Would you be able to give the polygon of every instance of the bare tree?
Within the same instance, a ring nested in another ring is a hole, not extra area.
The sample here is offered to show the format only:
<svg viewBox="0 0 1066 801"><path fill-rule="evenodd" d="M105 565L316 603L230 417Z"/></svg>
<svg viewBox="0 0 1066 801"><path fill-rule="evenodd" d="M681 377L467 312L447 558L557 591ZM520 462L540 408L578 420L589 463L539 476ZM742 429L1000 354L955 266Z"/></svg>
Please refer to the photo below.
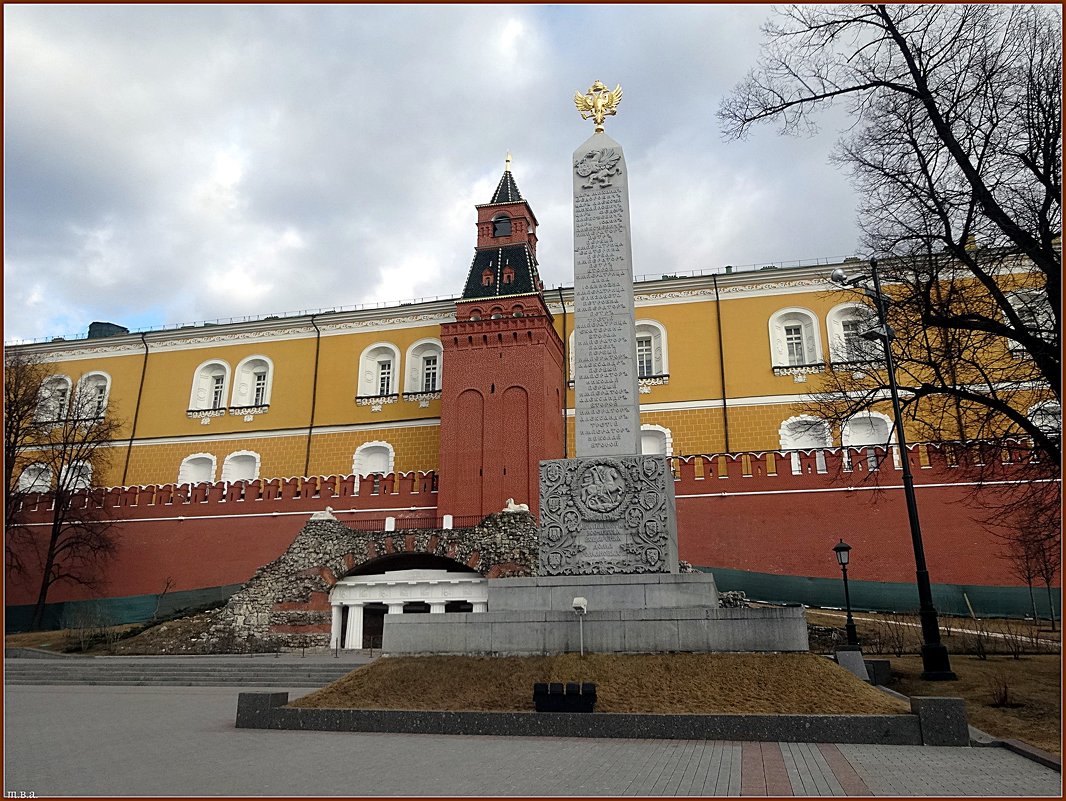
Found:
<svg viewBox="0 0 1066 801"><path fill-rule="evenodd" d="M103 517L101 492L93 489L93 477L103 475L110 463L112 442L121 424L109 413L105 395L96 384L82 382L72 388L66 379L50 375L49 367L31 356L9 352L5 358L5 400L15 401L5 408L5 458L8 553L8 571L20 567L23 579L35 582L38 590L31 626L41 627L50 588L63 581L96 588L100 580L100 566L116 550L110 523ZM21 507L24 495L32 491L50 493L50 519L43 535L26 525Z"/></svg>
<svg viewBox="0 0 1066 801"><path fill-rule="evenodd" d="M22 525L22 502L27 490L27 477L23 478L23 472L31 463L31 451L42 429L37 415L41 387L49 372L35 355L7 350L4 357L4 427L5 431L4 450L5 472L5 572L8 576L24 574L26 567L22 558L27 529Z"/></svg>
<svg viewBox="0 0 1066 801"><path fill-rule="evenodd" d="M1007 540L1005 552L1000 555L1008 561L1011 573L1017 578L1026 584L1029 594L1032 615L1034 624L1038 625L1040 620L1035 599L1034 588L1034 583L1038 576L1037 557L1036 550L1040 545L1031 538L1013 537Z"/></svg>
<svg viewBox="0 0 1066 801"><path fill-rule="evenodd" d="M846 102L854 121L837 146L833 159L850 172L858 195L862 245L878 257L888 303L884 311L891 332L903 416L917 440L983 442L982 448L1009 452L1014 466L1026 465L1011 494L999 494L994 516L1058 532L1061 396L1061 9L1045 5L784 6L764 28L766 40L760 62L718 109L727 135L742 138L754 124L773 120L787 134L815 128L814 114L829 103ZM818 414L839 426L860 413L885 407L888 384L879 347L841 341L815 400ZM1003 460L966 459L979 485ZM867 297L858 295L869 311L854 315L861 329L875 322Z"/></svg>
<svg viewBox="0 0 1066 801"><path fill-rule="evenodd" d="M1060 571L1061 563L1061 537L1056 534L1051 536L1046 535L1039 538L1035 554L1036 558L1035 563L1037 573L1045 585L1048 597L1049 611L1049 618L1052 632L1056 629L1055 623L1056 619L1052 584Z"/></svg>

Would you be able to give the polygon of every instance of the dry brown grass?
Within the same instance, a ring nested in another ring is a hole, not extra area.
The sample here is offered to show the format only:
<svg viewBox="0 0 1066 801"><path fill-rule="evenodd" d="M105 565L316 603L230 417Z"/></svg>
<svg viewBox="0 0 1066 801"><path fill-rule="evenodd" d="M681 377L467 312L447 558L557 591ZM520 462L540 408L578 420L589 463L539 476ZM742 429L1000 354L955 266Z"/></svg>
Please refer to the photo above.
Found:
<svg viewBox="0 0 1066 801"><path fill-rule="evenodd" d="M323 689L294 701L292 706L332 708L511 711L533 711L532 687L535 682L595 682L597 686L597 711L659 713L893 714L909 712L905 704L862 682L826 658L810 654L681 654L619 655L600 654L523 657L480 657L438 656L382 658Z"/></svg>
<svg viewBox="0 0 1066 801"><path fill-rule="evenodd" d="M987 660L952 654L951 665L959 680L952 682L927 682L920 679L922 668L920 656L910 655L891 659L893 671L899 677L890 687L906 695L935 695L965 698L969 723L1001 739L1019 739L1055 754L1061 754L1061 661L1058 655L1026 656L1019 660L1006 656L990 656ZM1011 702L1020 706L1002 707L993 706L993 690L996 683L1006 683Z"/></svg>

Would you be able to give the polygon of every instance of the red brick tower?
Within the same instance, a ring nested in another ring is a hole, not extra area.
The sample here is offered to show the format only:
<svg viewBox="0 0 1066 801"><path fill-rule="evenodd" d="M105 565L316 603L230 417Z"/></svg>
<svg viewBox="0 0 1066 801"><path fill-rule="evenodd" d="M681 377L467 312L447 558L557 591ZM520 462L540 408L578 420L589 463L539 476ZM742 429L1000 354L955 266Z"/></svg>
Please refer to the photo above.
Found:
<svg viewBox="0 0 1066 801"><path fill-rule="evenodd" d="M544 300L536 259L536 218L514 183L508 163L490 203L477 206L477 243L466 286L456 309L456 322L441 325L444 364L441 415L441 452L438 506L440 514L485 515L502 510L508 498L529 505L531 513L538 515L539 461L563 457L563 345Z"/></svg>

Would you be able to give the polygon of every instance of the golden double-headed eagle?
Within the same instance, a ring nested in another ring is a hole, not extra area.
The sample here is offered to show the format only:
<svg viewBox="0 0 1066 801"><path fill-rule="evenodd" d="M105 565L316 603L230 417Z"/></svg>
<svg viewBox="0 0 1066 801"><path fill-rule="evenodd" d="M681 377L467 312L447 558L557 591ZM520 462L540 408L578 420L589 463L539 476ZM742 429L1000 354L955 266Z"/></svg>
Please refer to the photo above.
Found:
<svg viewBox="0 0 1066 801"><path fill-rule="evenodd" d="M617 106L621 100L622 94L620 83L613 91L608 89L601 81L596 80L584 95L577 91L574 98L575 104L583 119L592 119L595 123L595 129L596 133L604 131L603 123L606 116L615 115Z"/></svg>

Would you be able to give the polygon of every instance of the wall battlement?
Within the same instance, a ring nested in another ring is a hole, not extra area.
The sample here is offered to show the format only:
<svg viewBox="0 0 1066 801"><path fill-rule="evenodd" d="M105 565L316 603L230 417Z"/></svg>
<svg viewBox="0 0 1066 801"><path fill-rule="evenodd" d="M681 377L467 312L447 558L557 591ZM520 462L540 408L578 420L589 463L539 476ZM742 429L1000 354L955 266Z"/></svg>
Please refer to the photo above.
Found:
<svg viewBox="0 0 1066 801"><path fill-rule="evenodd" d="M103 510L106 517L117 519L186 516L190 517L246 514L315 512L331 506L354 510L374 511L437 508L437 475L433 472L412 471L405 473L358 477L354 475L258 479L250 481L155 485L101 488L78 494L74 501L76 507L94 506ZM48 519L53 501L51 493L29 493L22 502L26 523L38 523Z"/></svg>

